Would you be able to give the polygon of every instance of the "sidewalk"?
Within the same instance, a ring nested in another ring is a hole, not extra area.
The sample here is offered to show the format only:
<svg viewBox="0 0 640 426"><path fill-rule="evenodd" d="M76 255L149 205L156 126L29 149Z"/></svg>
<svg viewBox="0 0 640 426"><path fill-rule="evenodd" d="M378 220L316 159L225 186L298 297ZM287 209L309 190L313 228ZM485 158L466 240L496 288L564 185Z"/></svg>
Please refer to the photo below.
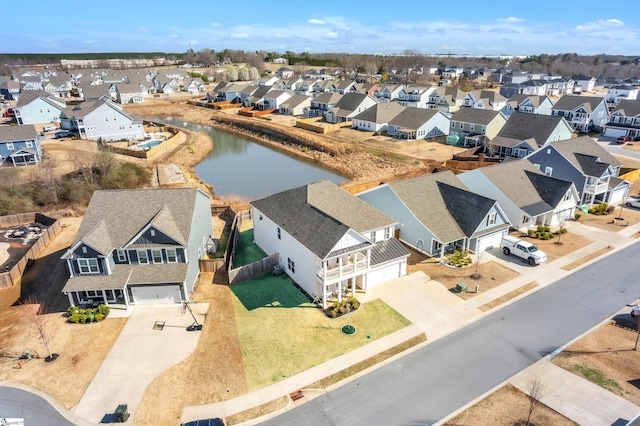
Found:
<svg viewBox="0 0 640 426"><path fill-rule="evenodd" d="M519 277L465 301L449 292L443 285L418 272L375 287L366 294L357 296L363 302L379 298L410 320L413 325L318 366L269 386L230 400L211 404L183 408L182 422L211 417L227 417L288 395L297 390L303 390L303 398L295 402L290 401L286 407L273 413L243 423L249 426L264 421L305 402L313 399L344 383L337 383L329 389L304 389L310 384L392 347L421 333L427 334L427 342L412 349L416 349L463 327L496 309L501 309L505 304L483 313L479 307L535 280L539 284L533 291L540 289L573 272L562 268L606 247L611 247L611 253L637 241L632 235L640 231L640 223L615 233L583 224L566 223L567 228L580 229L580 234L589 238L594 242L550 263L533 267L515 262L508 256L501 257L501 253L486 253L485 263L492 260L520 272ZM591 391L590 383L584 384L579 377L568 379L565 375L575 376L569 372L563 373L543 364L530 371L526 369L513 383L525 387L527 378L534 374L541 378L550 389L559 380L543 402L553 404L553 408L567 416L555 406L567 406L568 417L581 424L612 424L602 422L584 423L578 411L593 403L591 395L609 394L598 387L599 391L569 393L571 385ZM632 418L640 409L616 396L604 395L602 401L606 407L623 407L625 416ZM345 380L352 380L403 355L399 354L377 366L371 368ZM507 302L511 303L531 292L527 292ZM605 408L603 416L607 418L613 416ZM584 263L581 267L598 260L594 258Z"/></svg>

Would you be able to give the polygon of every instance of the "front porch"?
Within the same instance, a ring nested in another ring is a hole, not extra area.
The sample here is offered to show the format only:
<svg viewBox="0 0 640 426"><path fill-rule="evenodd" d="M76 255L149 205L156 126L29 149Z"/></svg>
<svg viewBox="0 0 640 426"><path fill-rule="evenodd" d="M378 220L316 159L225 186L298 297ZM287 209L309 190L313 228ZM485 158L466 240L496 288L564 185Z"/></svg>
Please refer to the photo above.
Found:
<svg viewBox="0 0 640 426"><path fill-rule="evenodd" d="M317 275L317 282L320 292L319 299L325 309L330 298L334 298L341 303L343 297L349 292L355 296L357 286L366 292L366 274L371 271L371 247L367 245L366 249L362 251L348 252L344 253L338 252L331 257L325 258Z"/></svg>

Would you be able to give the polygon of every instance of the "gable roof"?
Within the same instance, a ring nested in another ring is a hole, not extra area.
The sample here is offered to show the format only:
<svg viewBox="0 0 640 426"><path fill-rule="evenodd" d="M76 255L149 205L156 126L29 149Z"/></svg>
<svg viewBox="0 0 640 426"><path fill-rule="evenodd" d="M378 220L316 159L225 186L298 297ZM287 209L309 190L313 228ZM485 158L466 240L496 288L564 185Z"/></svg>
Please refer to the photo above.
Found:
<svg viewBox="0 0 640 426"><path fill-rule="evenodd" d="M310 97L305 95L299 94L295 94L291 96L291 97L281 104L281 107L290 108L294 108L299 105L306 101L311 99Z"/></svg>
<svg viewBox="0 0 640 426"><path fill-rule="evenodd" d="M406 108L396 102L386 102L377 104L353 117L353 120L360 120L378 123L386 123L393 119L403 112Z"/></svg>
<svg viewBox="0 0 640 426"><path fill-rule="evenodd" d="M124 247L150 223L180 244L187 246L197 194L203 192L196 188L163 188L161 189L107 190L99 190L94 192L84 217L76 235L73 246L81 241L86 243L103 254L107 255L115 249Z"/></svg>
<svg viewBox="0 0 640 426"><path fill-rule="evenodd" d="M580 170L586 173L584 167L593 162L595 158L599 158L601 162L615 167L623 165L616 158L598 144L598 143L588 136L582 136L577 138L567 140L551 142L550 144L570 162ZM577 154L582 154L581 160L578 160ZM584 156L593 157L592 160ZM599 176L602 174L597 174L592 176Z"/></svg>
<svg viewBox="0 0 640 426"><path fill-rule="evenodd" d="M640 100L621 100L612 111L610 115L614 113L619 112L623 115L627 117L635 117L640 116Z"/></svg>
<svg viewBox="0 0 640 426"><path fill-rule="evenodd" d="M548 212L553 210L553 206L548 203L541 195L538 189L540 186L540 181L545 182L544 178L548 178L539 171L533 164L528 161L520 158L519 160L509 161L478 169L476 170L481 173L490 181L510 200L519 208L528 214L534 216ZM541 175L541 178L534 177L535 185L531 178L534 175ZM550 196L544 196L549 199L554 198Z"/></svg>
<svg viewBox="0 0 640 426"><path fill-rule="evenodd" d="M529 170L525 170L525 173L540 196L545 202L551 206L557 206L563 199L569 189L571 188L572 182L567 181L550 176L547 176L541 173L536 173Z"/></svg>
<svg viewBox="0 0 640 426"><path fill-rule="evenodd" d="M0 126L0 143L9 142L28 141L37 140L37 133L35 127L32 125L17 125L15 126Z"/></svg>
<svg viewBox="0 0 640 426"><path fill-rule="evenodd" d="M389 122L390 125L411 129L417 129L436 115L441 114L440 110L436 109L431 109L412 107L407 107Z"/></svg>
<svg viewBox="0 0 640 426"><path fill-rule="evenodd" d="M461 108L453 114L450 121L456 121L460 122L487 125L493 121L501 112L488 110L465 107L466 108Z"/></svg>
<svg viewBox="0 0 640 426"><path fill-rule="evenodd" d="M500 136L496 136L496 137L490 140L489 144L493 146L510 147L514 147L518 145L523 142L526 142L534 150L538 149L539 147L535 139L534 138L522 139L512 138Z"/></svg>
<svg viewBox="0 0 640 426"><path fill-rule="evenodd" d="M495 201L471 192L450 170L389 183L387 184L418 220L422 223L443 243L449 243L467 237L471 237L477 226L486 216L489 208L494 205ZM475 208L470 208L464 199L468 199Z"/></svg>
<svg viewBox="0 0 640 426"><path fill-rule="evenodd" d="M389 226L397 222L393 219L329 181L321 181L285 191L251 202L252 205L320 258L325 258L332 250L341 238L351 229L361 233Z"/></svg>
<svg viewBox="0 0 640 426"><path fill-rule="evenodd" d="M604 98L600 97L578 96L564 95L556 102L552 108L554 110L567 111L576 109L582 106L585 110L585 111L589 113L593 112L599 104L604 102Z"/></svg>
<svg viewBox="0 0 640 426"><path fill-rule="evenodd" d="M340 100L336 103L335 107L345 111L354 111L368 98L376 100L367 94L353 93L345 93Z"/></svg>
<svg viewBox="0 0 640 426"><path fill-rule="evenodd" d="M558 116L535 114L531 114L515 111L509 118L498 133L498 136L522 140L534 138L538 145L542 145L546 143L555 130L563 120L565 125L570 132L572 132L571 128L567 123L563 116Z"/></svg>

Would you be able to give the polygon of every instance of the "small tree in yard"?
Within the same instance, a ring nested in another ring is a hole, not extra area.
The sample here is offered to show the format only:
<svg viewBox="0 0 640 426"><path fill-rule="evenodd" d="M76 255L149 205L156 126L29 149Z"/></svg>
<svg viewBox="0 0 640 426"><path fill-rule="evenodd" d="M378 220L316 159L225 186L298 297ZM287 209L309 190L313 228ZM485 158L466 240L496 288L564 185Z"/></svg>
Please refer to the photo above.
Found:
<svg viewBox="0 0 640 426"><path fill-rule="evenodd" d="M540 380L541 379L529 379L527 383L527 388L528 392L527 395L529 400L529 404L527 418L525 425L530 426L531 424L531 418L534 411L541 399L544 394L544 386Z"/></svg>
<svg viewBox="0 0 640 426"><path fill-rule="evenodd" d="M37 300L37 298L31 296L26 300L25 304L33 305L37 305L37 309L32 313L30 318L32 323L37 331L41 340L47 351L48 355L45 359L45 362L50 362L56 360L59 355L51 352L50 346L52 335L49 330L45 316L48 313L45 305Z"/></svg>

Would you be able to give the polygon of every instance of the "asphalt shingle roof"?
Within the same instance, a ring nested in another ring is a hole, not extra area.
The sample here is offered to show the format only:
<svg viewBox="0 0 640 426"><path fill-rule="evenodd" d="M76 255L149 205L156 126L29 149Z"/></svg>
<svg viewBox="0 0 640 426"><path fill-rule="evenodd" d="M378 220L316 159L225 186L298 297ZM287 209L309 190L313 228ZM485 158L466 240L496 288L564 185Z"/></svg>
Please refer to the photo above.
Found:
<svg viewBox="0 0 640 426"><path fill-rule="evenodd" d="M611 113L612 114L619 111L626 117L635 117L640 116L640 100L621 100L614 109Z"/></svg>
<svg viewBox="0 0 640 426"><path fill-rule="evenodd" d="M387 123L396 117L404 111L406 107L404 107L398 103L394 102L386 102L375 105L372 107L353 117L353 120L360 120L378 123Z"/></svg>
<svg viewBox="0 0 640 426"><path fill-rule="evenodd" d="M500 113L499 111L494 111L472 108L464 107L466 108L461 108L453 114L450 121L487 125L493 121Z"/></svg>
<svg viewBox="0 0 640 426"><path fill-rule="evenodd" d="M498 136L522 140L534 138L537 144L541 146L547 142L554 131L561 123L565 119L561 116L550 116L538 114L531 114L515 111L509 118L506 123L499 132Z"/></svg>
<svg viewBox="0 0 640 426"><path fill-rule="evenodd" d="M0 126L0 143L5 142L31 141L37 139L37 133L35 127L32 125L18 125L16 126Z"/></svg>
<svg viewBox="0 0 640 426"><path fill-rule="evenodd" d="M390 125L416 130L423 125L436 115L441 113L438 109L431 109L412 107L407 107L404 111L400 112L396 117L389 121Z"/></svg>
<svg viewBox="0 0 640 426"><path fill-rule="evenodd" d="M582 136L577 138L560 141L551 142L550 144L570 162L579 169L586 172L583 168L583 164L579 162L576 154L580 154L599 158L601 162L616 167L623 164L591 138L588 136ZM589 175L592 176L600 176L600 174L596 175Z"/></svg>
<svg viewBox="0 0 640 426"><path fill-rule="evenodd" d="M554 105L552 108L554 110L565 111L569 111L574 110L581 106L584 108L587 113L591 113L600 103L604 102L604 98L600 97L579 96L565 95L560 98Z"/></svg>
<svg viewBox="0 0 640 426"><path fill-rule="evenodd" d="M396 221L332 183L327 181L322 181L285 191L251 202L252 205L315 254L321 258L327 257L341 238L351 229L361 233L393 225Z"/></svg>

